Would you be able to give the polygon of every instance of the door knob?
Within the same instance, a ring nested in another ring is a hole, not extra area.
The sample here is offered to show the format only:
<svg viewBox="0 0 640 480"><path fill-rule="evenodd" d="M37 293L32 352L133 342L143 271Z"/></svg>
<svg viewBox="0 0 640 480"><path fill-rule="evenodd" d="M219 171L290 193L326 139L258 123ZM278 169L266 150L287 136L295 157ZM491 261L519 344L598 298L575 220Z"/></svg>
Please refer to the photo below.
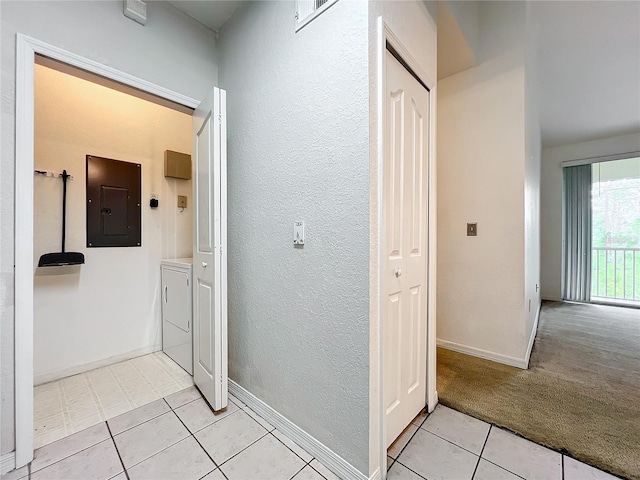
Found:
<svg viewBox="0 0 640 480"><path fill-rule="evenodd" d="M202 267L207 267L208 263L203 261L202 263Z"/></svg>
<svg viewBox="0 0 640 480"><path fill-rule="evenodd" d="M402 274L402 272L400 268L397 268L395 271L395 277L397 278L401 276Z"/></svg>

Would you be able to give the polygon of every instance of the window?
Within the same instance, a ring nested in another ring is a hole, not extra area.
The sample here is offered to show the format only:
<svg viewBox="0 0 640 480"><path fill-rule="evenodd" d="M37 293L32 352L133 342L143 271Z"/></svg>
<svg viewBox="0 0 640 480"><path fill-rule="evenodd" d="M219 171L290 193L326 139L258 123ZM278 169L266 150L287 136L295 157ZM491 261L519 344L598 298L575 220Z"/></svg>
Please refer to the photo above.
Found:
<svg viewBox="0 0 640 480"><path fill-rule="evenodd" d="M298 31L326 10L338 0L296 0L296 32Z"/></svg>

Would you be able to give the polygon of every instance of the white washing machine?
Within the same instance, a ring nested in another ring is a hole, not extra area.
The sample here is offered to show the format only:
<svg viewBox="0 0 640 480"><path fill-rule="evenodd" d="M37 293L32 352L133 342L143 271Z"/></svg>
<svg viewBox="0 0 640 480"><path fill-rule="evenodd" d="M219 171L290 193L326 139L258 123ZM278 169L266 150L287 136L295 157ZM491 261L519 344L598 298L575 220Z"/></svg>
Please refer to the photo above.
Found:
<svg viewBox="0 0 640 480"><path fill-rule="evenodd" d="M183 258L181 259L170 259L162 260L161 265L162 303L163 351L190 374L193 375L193 330L192 307L192 258Z"/></svg>

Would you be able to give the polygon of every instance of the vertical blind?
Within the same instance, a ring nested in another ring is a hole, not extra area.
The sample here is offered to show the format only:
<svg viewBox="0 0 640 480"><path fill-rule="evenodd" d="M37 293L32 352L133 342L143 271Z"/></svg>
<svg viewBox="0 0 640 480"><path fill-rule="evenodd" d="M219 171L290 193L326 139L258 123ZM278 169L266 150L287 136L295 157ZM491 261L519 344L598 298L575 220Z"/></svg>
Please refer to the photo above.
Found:
<svg viewBox="0 0 640 480"><path fill-rule="evenodd" d="M592 266L592 215L591 200L592 178L592 166L589 164L563 168L563 175L564 179L563 186L563 287L562 298L571 301L589 302L591 298Z"/></svg>

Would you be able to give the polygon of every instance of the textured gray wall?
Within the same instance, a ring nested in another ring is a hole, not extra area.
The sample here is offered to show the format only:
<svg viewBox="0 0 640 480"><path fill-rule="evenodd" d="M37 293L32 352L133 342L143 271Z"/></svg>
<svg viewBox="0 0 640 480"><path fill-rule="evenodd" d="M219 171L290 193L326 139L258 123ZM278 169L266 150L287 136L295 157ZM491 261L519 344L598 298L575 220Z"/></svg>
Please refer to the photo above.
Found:
<svg viewBox="0 0 640 480"><path fill-rule="evenodd" d="M1 34L1 96L0 223L1 252L0 257L0 373L1 421L0 454L14 451L14 343L13 339L14 323L14 208L15 60L15 41L17 31L194 98L202 98L211 87L217 83L217 69L215 61L215 34L165 2L153 2L148 5L148 23L143 27L123 16L121 0L96 2L92 1L0 2Z"/></svg>
<svg viewBox="0 0 640 480"><path fill-rule="evenodd" d="M221 32L218 41L221 87L228 91L229 337L229 372L231 378L347 460L362 472L368 473L369 372L369 180L368 15L366 2L338 2L300 31L294 33L294 2L259 2L243 5ZM292 240L293 222L306 221L306 246L294 249Z"/></svg>

